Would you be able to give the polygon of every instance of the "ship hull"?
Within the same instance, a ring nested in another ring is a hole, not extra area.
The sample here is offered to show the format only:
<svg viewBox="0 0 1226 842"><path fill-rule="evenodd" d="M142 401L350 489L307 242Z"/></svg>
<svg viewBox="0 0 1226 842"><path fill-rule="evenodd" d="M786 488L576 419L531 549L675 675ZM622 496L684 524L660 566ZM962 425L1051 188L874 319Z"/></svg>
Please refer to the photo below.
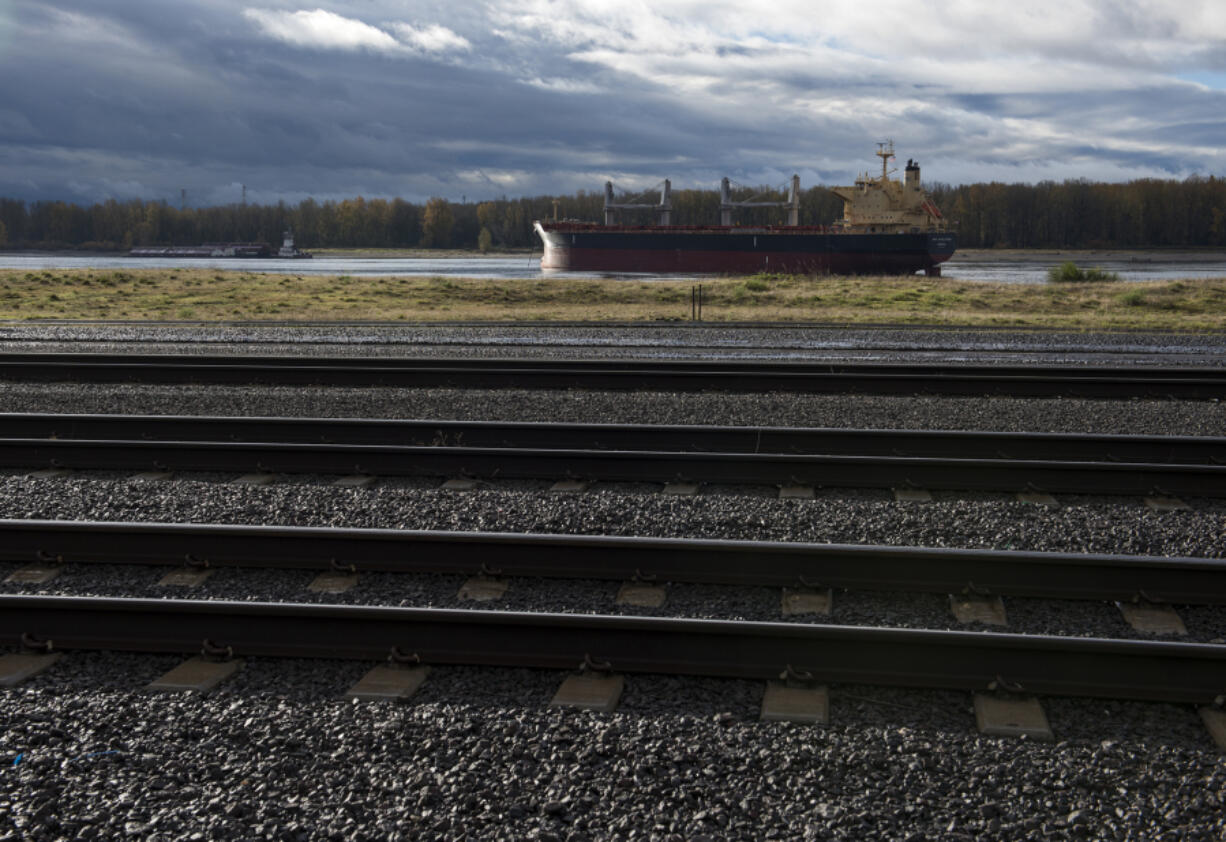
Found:
<svg viewBox="0 0 1226 842"><path fill-rule="evenodd" d="M665 228L635 228L538 222L535 227L544 244L541 269L563 271L723 274L749 274L767 272L798 274L909 274L919 271L932 271L955 252L956 239L953 233L845 233L816 229Z"/></svg>

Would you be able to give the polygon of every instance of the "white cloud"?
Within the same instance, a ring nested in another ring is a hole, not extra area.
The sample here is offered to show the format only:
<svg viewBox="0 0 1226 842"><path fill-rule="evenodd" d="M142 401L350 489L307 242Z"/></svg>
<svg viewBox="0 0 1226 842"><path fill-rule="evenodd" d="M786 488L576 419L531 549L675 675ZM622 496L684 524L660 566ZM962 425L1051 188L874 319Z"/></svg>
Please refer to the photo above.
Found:
<svg viewBox="0 0 1226 842"><path fill-rule="evenodd" d="M589 81L581 80L558 78L543 79L538 77L523 80L525 84L543 90L567 94L591 94L604 93L606 89Z"/></svg>
<svg viewBox="0 0 1226 842"><path fill-rule="evenodd" d="M183 11L170 18L148 15L140 3L89 4L74 0L0 0L15 7L19 36L2 43L0 71L23 82L9 88L0 115L1 140L0 173L20 196L55 195L55 189L22 186L17 177L52 186L72 175L76 194L89 182L121 195L121 182L157 184L175 202L180 185L199 198L214 183L276 184L285 195L401 192L407 196L552 192L597 188L605 179L645 188L668 176L676 186L712 186L724 174L744 183L776 183L797 170L806 182L842 183L874 164L873 141L894 137L902 157L920 156L928 178L950 182L1084 177L1116 179L1226 172L1226 75L1226 3L1221 0L1034 0L994 5L977 0L774 0L764 5L735 0L210 0L176 0ZM121 171L108 159L76 158L67 165L31 153L38 144L137 157L146 149L164 149L168 161Z"/></svg>
<svg viewBox="0 0 1226 842"><path fill-rule="evenodd" d="M407 23L398 22L391 25L402 43L409 47L429 53L438 53L456 50L463 51L471 51L472 45L468 40L452 30L437 24L419 28Z"/></svg>
<svg viewBox="0 0 1226 842"><path fill-rule="evenodd" d="M453 30L438 24L419 26L400 21L383 24L384 28L322 9L290 11L248 8L243 11L244 16L258 25L265 36L299 47L353 51L370 51L407 56L417 54L439 55L447 53L472 51L471 43Z"/></svg>
<svg viewBox="0 0 1226 842"><path fill-rule="evenodd" d="M293 12L248 8L243 11L244 16L259 25L266 35L293 45L323 49L393 51L401 49L402 45L387 32L356 19L344 17L323 9L301 10Z"/></svg>
<svg viewBox="0 0 1226 842"><path fill-rule="evenodd" d="M569 57L670 86L678 78L692 85L695 78L710 77L724 85L794 73L841 78L871 62L882 80L907 84L949 84L956 88L1019 78L1011 86L1035 90L1086 88L1126 89L1135 86L1140 76L1165 76L1226 32L1226 14L1217 0L1036 0L1023 4L984 4L978 0L880 0L869 5L858 0L829 0L817 11L810 0L773 0L768 14L740 0L493 0L490 16L504 31L517 32L566 51ZM1005 67L984 79L996 63Z"/></svg>
<svg viewBox="0 0 1226 842"><path fill-rule="evenodd" d="M978 0L825 0L817 11L811 0L773 0L768 11L740 0L491 0L490 18L506 40L543 59L520 69L520 83L563 91L565 81L552 86L548 57L560 54L570 63L553 72L563 80L594 78L606 89L621 85L628 101L675 102L679 114L697 115L743 137L762 137L744 147L746 157L759 159L806 147L805 136L838 144L894 135L946 162L1064 162L1072 173L1083 164L1077 151L1093 144L1108 158L1147 166L1211 166L1222 158L1193 137L1176 137L1161 127L1188 122L1187 111L1196 103L1181 77L1209 69L1226 20L1221 0L1033 0L1024 4L985 4ZM771 149L779 124L794 127L798 144ZM1156 111L1152 127L1138 124L1136 115Z"/></svg>

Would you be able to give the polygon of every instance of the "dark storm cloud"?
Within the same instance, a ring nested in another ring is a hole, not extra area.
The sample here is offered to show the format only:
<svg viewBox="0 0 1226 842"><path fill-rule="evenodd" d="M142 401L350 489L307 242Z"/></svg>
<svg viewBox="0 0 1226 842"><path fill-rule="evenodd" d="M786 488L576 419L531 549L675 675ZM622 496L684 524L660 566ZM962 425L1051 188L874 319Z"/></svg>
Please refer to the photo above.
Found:
<svg viewBox="0 0 1226 842"><path fill-rule="evenodd" d="M1104 23L1102 14L1088 16L1086 25L1109 26L1116 37L1068 64L1035 61L1036 50L1060 51L1066 25L1032 33L1018 53L995 59L930 58L952 35L939 28L918 30L878 51L854 44L860 25L853 3L812 30L805 4L781 4L778 23L748 21L735 4L715 2L649 6L591 0L468 3L330 2L323 8L286 2L116 0L106 3L0 1L0 71L13 80L0 103L0 195L90 202L114 196L177 199L183 187L194 204L234 201L245 183L254 202L371 195L477 197L596 190L607 177L627 187L645 187L668 175L679 186L712 185L725 173L745 183L774 183L799 170L808 181L842 182L871 164L872 140L898 137L902 154L923 154L929 175L946 182L1076 177L1109 178L1220 171L1226 94L1147 70L1133 85L1104 85L1096 73L1138 73L1127 65L1163 68L1162 47L1178 35L1172 22L1133 12ZM1209 33L1199 53L1221 57ZM995 41L966 52L993 55ZM985 19L985 34L1002 26Z"/></svg>

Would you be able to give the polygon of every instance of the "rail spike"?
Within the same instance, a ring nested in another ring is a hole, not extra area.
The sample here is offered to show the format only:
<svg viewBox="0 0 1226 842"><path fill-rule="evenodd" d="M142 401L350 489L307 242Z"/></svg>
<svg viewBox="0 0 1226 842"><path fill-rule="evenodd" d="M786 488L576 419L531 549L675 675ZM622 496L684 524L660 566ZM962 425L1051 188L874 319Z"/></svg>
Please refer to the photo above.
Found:
<svg viewBox="0 0 1226 842"><path fill-rule="evenodd" d="M963 588L961 592L963 595L984 598L992 596L992 592L990 589L977 586L974 582L969 580Z"/></svg>
<svg viewBox="0 0 1226 842"><path fill-rule="evenodd" d="M201 657L222 660L231 660L234 656L234 651L232 646L219 646L206 637L202 642L201 651Z"/></svg>
<svg viewBox="0 0 1226 842"><path fill-rule="evenodd" d="M1019 682L1012 682L1006 679L1002 675L997 675L995 679L988 683L987 689L994 692L1016 693L1020 694L1025 692L1024 686Z"/></svg>
<svg viewBox="0 0 1226 842"><path fill-rule="evenodd" d="M41 640L27 632L22 632L20 639L21 644L24 649L49 653L53 651L54 647L54 643L52 639Z"/></svg>
<svg viewBox="0 0 1226 842"><path fill-rule="evenodd" d="M407 654L402 651L398 645L393 645L390 650L386 660L393 664L412 664L417 665L422 663L422 659L418 653Z"/></svg>
<svg viewBox="0 0 1226 842"><path fill-rule="evenodd" d="M814 676L812 672L804 670L797 670L789 663L780 674L780 680L784 681L789 684L804 683L814 681Z"/></svg>
<svg viewBox="0 0 1226 842"><path fill-rule="evenodd" d="M610 661L595 661L592 657L590 653L585 653L583 659L578 668L580 673L595 672L613 672L613 666Z"/></svg>

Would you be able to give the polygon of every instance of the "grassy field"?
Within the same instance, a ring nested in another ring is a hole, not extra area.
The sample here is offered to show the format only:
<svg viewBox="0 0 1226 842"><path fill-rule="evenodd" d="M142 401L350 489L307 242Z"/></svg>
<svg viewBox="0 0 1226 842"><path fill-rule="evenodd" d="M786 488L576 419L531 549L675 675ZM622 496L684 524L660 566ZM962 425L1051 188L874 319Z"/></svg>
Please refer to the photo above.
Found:
<svg viewBox="0 0 1226 842"><path fill-rule="evenodd" d="M442 278L375 278L271 274L191 269L145 269L116 271L0 270L0 320L79 319L222 321L262 320L361 321L437 321L448 320L685 321L691 316L691 281L574 280L493 280ZM1226 330L1226 278L1140 283L1020 284L978 283L923 277L758 276L703 281L704 321L800 321L1044 327L1083 329L1135 328L1210 331Z"/></svg>

